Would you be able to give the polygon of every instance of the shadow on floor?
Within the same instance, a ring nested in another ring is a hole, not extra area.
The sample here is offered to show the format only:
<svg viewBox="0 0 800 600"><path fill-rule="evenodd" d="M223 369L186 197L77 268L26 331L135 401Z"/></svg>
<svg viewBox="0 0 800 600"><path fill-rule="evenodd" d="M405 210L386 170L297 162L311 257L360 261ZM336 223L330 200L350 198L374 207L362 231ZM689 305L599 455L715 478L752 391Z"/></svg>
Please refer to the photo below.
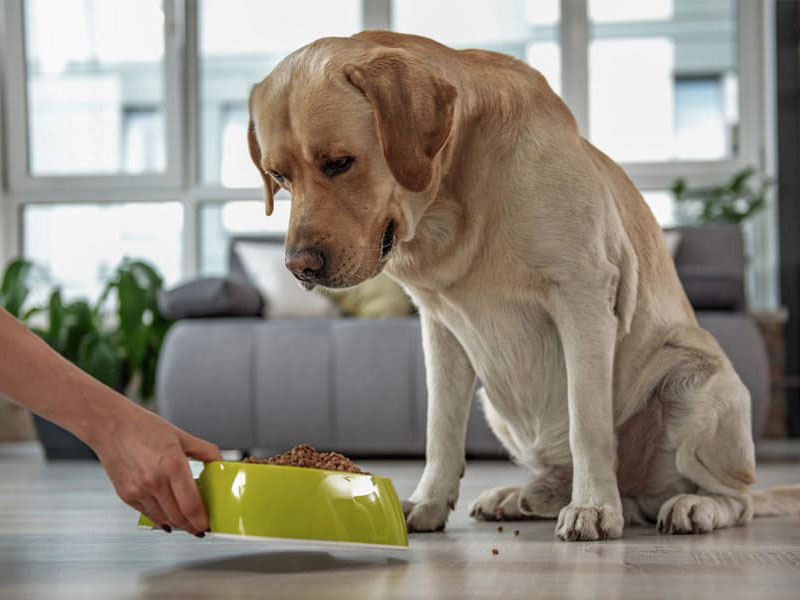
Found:
<svg viewBox="0 0 800 600"><path fill-rule="evenodd" d="M278 551L229 557L222 559L187 563L178 568L152 576L162 578L174 574L190 575L197 571L229 572L274 574L305 573L331 571L385 568L395 567L408 564L406 560L385 557L372 559L360 558L355 559L337 557L327 552L311 551Z"/></svg>
<svg viewBox="0 0 800 600"><path fill-rule="evenodd" d="M320 598L330 595L333 590L346 591L349 598L385 597L406 579L408 562L397 558L359 556L350 558L338 557L326 552L310 551L278 551L234 556L213 560L191 562L160 572L152 572L141 579L141 597L151 600L161 600L165 598L191 598L195 600L211 600L237 598L297 598L300 591L302 597Z"/></svg>

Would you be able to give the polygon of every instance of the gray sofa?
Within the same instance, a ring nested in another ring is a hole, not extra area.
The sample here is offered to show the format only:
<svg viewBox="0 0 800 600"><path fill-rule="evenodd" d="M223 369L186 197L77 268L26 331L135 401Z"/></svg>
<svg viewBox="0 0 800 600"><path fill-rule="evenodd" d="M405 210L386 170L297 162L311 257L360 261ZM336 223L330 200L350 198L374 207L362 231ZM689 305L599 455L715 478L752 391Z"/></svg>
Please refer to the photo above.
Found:
<svg viewBox="0 0 800 600"><path fill-rule="evenodd" d="M426 398L419 323L417 317L375 320L339 319L323 320L274 320L240 318L192 318L177 322L168 334L159 362L157 394L161 415L190 432L228 448L260 452L278 451L303 442L322 448L335 449L357 456L418 456L424 454ZM762 432L769 399L769 372L763 339L750 317L744 312L743 249L740 230L732 225L681 228L682 239L675 258L678 272L695 307L700 324L717 337L752 394L755 436ZM501 456L504 452L486 425L477 403L473 403L467 437L467 452L473 456ZM232 252L231 271L241 277L241 268ZM275 239L264 239L264 243L276 243Z"/></svg>

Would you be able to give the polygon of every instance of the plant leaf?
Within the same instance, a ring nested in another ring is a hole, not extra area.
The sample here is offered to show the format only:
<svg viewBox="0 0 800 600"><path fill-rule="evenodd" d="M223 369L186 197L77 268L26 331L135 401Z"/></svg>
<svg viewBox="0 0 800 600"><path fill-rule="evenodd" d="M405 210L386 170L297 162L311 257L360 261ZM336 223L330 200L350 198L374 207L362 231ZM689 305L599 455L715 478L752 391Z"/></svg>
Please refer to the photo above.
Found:
<svg viewBox="0 0 800 600"><path fill-rule="evenodd" d="M19 318L21 315L23 306L29 294L30 290L28 280L33 267L32 263L23 259L15 259L9 263L5 270L0 287L0 306L3 306L12 316Z"/></svg>
<svg viewBox="0 0 800 600"><path fill-rule="evenodd" d="M117 362L113 342L108 335L103 335L98 332L91 332L81 337L76 364L87 373L112 388L115 383Z"/></svg>

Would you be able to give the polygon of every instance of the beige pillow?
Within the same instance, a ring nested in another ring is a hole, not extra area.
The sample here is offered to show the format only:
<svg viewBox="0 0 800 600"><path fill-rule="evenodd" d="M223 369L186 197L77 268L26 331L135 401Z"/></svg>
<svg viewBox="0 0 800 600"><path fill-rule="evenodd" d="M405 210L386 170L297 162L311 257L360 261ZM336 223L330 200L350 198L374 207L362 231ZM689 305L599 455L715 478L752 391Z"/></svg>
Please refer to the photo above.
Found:
<svg viewBox="0 0 800 600"><path fill-rule="evenodd" d="M265 300L265 317L270 318L332 318L339 315L339 311L332 299L322 294L307 291L301 287L295 278L286 268L284 262L284 250L283 245L243 241L235 244L233 250L239 258L250 280L261 292Z"/></svg>
<svg viewBox="0 0 800 600"><path fill-rule="evenodd" d="M403 289L386 274L382 273L375 277L349 289L339 291L335 290L325 290L330 295L345 315L363 318L382 318L408 316L415 313L415 308Z"/></svg>

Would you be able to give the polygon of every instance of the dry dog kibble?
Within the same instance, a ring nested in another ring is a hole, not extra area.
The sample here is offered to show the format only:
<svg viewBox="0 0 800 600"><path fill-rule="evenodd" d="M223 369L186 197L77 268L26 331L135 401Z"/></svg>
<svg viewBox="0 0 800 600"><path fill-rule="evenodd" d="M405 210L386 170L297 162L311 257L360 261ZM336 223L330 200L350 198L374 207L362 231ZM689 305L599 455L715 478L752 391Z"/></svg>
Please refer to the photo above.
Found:
<svg viewBox="0 0 800 600"><path fill-rule="evenodd" d="M520 532L519 530L515 530L514 533L515 536L519 536Z"/></svg>
<svg viewBox="0 0 800 600"><path fill-rule="evenodd" d="M247 463L302 467L362 474L367 474L348 458L340 453L332 452L318 452L307 444L303 444L295 447L285 453L265 458L257 458L249 457L241 461Z"/></svg>
<svg viewBox="0 0 800 600"><path fill-rule="evenodd" d="M499 554L499 550L497 548L493 548L492 550L492 554L494 555L498 555Z"/></svg>
<svg viewBox="0 0 800 600"><path fill-rule="evenodd" d="M497 529L498 532L502 532L503 530L503 526L498 526Z"/></svg>

